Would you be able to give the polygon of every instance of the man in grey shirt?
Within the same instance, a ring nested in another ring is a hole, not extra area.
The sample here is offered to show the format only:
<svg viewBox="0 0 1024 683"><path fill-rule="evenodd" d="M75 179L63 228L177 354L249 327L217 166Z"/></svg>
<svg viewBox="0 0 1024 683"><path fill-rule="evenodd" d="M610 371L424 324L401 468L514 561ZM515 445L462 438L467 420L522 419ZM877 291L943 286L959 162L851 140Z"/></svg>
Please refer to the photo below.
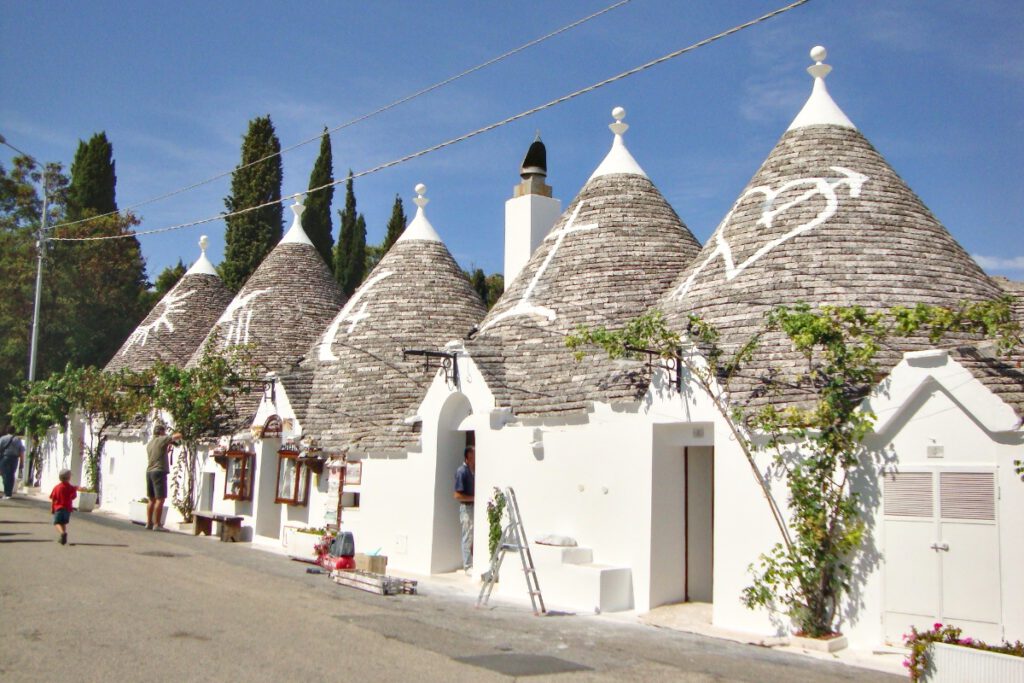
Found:
<svg viewBox="0 0 1024 683"><path fill-rule="evenodd" d="M147 529L164 530L162 522L163 509L167 493L167 478L169 471L169 463L168 452L170 444L180 444L181 434L176 432L171 436L166 436L166 428L162 425L157 425L154 429L153 436L147 445L148 465L146 475L147 501Z"/></svg>

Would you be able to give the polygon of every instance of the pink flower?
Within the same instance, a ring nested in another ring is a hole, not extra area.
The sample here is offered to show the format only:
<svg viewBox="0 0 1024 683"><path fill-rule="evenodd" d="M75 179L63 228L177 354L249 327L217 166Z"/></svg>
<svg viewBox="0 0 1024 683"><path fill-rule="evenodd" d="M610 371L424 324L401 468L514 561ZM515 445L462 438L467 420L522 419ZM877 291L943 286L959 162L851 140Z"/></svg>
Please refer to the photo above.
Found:
<svg viewBox="0 0 1024 683"><path fill-rule="evenodd" d="M973 638L968 637L960 640L960 644L967 645L972 645L974 641L973 642Z"/></svg>
<svg viewBox="0 0 1024 683"><path fill-rule="evenodd" d="M910 662L905 660L902 662L902 666L906 668L910 668Z"/></svg>
<svg viewBox="0 0 1024 683"><path fill-rule="evenodd" d="M940 630L942 627L943 626L942 623L936 622L933 627L936 631Z"/></svg>

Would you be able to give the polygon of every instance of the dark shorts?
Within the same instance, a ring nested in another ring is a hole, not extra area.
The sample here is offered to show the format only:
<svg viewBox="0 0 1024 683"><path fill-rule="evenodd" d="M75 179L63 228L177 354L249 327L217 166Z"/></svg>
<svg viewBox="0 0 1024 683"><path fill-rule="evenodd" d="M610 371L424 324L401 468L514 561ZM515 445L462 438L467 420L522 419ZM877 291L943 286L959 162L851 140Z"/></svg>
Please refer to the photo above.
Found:
<svg viewBox="0 0 1024 683"><path fill-rule="evenodd" d="M147 496L151 499L166 499L167 495L167 472L161 471L148 471L146 475L147 481Z"/></svg>
<svg viewBox="0 0 1024 683"><path fill-rule="evenodd" d="M53 522L55 525L60 524L65 525L69 523L71 514L71 510L62 508L55 511L53 517Z"/></svg>

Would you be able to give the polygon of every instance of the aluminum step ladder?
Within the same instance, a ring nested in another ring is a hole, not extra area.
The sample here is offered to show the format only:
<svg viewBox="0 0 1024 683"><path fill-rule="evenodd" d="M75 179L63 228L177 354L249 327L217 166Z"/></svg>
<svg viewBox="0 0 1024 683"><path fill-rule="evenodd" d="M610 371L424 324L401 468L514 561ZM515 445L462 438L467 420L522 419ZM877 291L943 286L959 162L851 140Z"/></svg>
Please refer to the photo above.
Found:
<svg viewBox="0 0 1024 683"><path fill-rule="evenodd" d="M534 564L522 520L515 493L512 487L507 487L504 492L508 517L508 523L503 530L500 540L491 558L490 569L483 576L483 583L478 597L477 608L486 605L499 578L499 573L506 553L510 551L519 553L530 599L534 614L538 616L546 611Z"/></svg>

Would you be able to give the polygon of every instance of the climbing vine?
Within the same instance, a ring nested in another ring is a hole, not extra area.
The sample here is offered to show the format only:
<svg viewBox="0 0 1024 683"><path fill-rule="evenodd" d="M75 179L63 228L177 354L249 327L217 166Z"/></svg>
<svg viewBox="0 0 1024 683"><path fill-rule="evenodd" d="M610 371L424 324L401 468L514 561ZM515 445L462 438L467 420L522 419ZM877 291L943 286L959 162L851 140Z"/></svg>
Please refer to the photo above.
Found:
<svg viewBox="0 0 1024 683"><path fill-rule="evenodd" d="M710 396L743 452L772 512L782 540L750 566L751 582L742 595L745 606L782 610L802 634L821 638L837 631L842 597L849 591L855 557L863 545L866 529L859 512L860 500L850 483L869 462L863 441L873 428L875 416L862 408L862 401L882 375L880 357L891 339L925 334L935 344L950 332L968 332L993 340L998 351L1007 352L1022 345L1021 326L1012 319L1009 299L966 304L954 309L922 305L871 312L859 306L813 308L806 304L776 307L766 315L763 329L729 351L721 345L718 329L697 316L690 316L684 335L673 331L658 310L644 315L619 330L580 327L567 337L566 344L581 359L589 346L597 346L612 358L624 357L641 348L666 358L677 358L690 377ZM756 378L768 397L798 387L807 400L783 407L771 401L756 409L731 402L728 394L734 379L744 372L765 334L781 332L805 362L786 377L764 372ZM786 474L788 522L754 457L760 452L769 452L775 470Z"/></svg>

